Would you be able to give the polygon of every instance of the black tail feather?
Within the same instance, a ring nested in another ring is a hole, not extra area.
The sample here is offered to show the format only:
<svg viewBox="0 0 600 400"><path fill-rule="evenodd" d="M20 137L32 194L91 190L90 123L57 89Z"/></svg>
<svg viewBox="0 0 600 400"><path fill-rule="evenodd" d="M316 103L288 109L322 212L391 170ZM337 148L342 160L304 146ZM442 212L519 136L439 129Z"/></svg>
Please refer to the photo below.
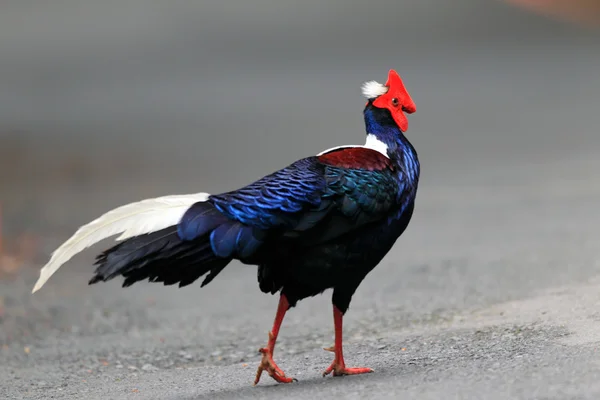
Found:
<svg viewBox="0 0 600 400"><path fill-rule="evenodd" d="M213 252L207 235L192 241L182 241L178 235L176 226L172 226L162 230L128 239L98 255L95 263L97 267L94 275L89 282L89 284L110 280L119 275L124 277L123 287L127 287L139 281L147 279L151 282L161 282L165 285L171 285L179 283L179 287L187 286L208 273L201 286L204 286L214 279L230 262L232 258L223 258L216 256Z"/></svg>

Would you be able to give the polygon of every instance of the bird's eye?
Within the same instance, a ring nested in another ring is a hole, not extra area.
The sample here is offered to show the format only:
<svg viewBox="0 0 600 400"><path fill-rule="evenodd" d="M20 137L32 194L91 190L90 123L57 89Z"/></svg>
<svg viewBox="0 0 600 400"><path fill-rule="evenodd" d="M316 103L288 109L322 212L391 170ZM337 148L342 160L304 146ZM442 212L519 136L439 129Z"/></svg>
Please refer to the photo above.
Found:
<svg viewBox="0 0 600 400"><path fill-rule="evenodd" d="M391 101L393 106L396 107L397 107L399 103L397 98L392 98L392 100Z"/></svg>

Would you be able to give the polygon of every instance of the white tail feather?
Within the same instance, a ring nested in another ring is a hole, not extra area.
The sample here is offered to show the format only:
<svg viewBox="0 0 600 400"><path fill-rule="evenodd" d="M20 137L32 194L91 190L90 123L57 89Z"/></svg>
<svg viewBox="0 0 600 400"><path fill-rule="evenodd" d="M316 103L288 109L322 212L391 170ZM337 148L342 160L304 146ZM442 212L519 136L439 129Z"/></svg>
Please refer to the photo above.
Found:
<svg viewBox="0 0 600 400"><path fill-rule="evenodd" d="M49 262L40 270L40 276L31 293L37 292L60 267L78 253L98 242L114 235L122 233L115 241L120 241L135 236L160 230L178 223L188 208L197 202L207 201L209 193L199 193L184 195L174 195L144 200L119 207L108 212L91 222L79 228L74 235L53 252Z"/></svg>

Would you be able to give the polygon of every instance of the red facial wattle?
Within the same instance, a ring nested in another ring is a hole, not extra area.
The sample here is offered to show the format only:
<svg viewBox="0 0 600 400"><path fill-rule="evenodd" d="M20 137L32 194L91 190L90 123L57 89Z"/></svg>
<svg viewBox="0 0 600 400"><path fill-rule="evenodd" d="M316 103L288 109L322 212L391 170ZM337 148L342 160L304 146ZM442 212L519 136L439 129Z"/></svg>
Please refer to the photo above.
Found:
<svg viewBox="0 0 600 400"><path fill-rule="evenodd" d="M404 132L406 132L408 128L408 119L405 113L410 114L416 112L416 106L405 87L400 77L395 70L391 69L389 72L387 81L385 85L389 88L386 93L376 98L373 102L374 107L385 108L389 110L394 120L400 129Z"/></svg>

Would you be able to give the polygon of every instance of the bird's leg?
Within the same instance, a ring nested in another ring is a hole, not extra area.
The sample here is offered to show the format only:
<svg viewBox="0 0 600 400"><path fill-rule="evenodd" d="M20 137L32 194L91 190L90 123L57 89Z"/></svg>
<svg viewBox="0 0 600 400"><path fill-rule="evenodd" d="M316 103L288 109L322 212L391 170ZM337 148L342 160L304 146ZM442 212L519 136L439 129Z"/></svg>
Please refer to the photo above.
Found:
<svg viewBox="0 0 600 400"><path fill-rule="evenodd" d="M343 328L343 314L334 304L333 310L335 333L335 346L324 349L335 353L335 358L331 365L323 372L323 377L333 372L333 376L353 375L373 372L373 370L369 368L346 368L343 353L342 326Z"/></svg>
<svg viewBox="0 0 600 400"><path fill-rule="evenodd" d="M269 333L269 338L267 346L258 350L262 353L262 359L257 371L254 385L258 384L263 371L267 371L268 374L279 383L290 383L296 379L286 376L273 360L273 354L278 334L283 320L286 313L289 308L289 303L285 295L281 294L279 303L272 330Z"/></svg>

